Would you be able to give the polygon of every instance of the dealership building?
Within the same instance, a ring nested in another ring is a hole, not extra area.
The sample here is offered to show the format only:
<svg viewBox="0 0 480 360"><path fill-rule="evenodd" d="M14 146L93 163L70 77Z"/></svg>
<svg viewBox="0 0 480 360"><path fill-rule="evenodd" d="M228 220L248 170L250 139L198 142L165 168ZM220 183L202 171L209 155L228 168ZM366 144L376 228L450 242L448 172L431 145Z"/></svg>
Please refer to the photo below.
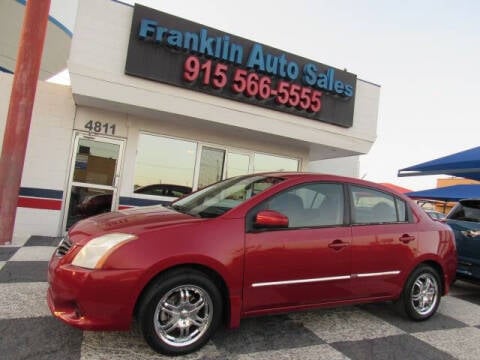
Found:
<svg viewBox="0 0 480 360"><path fill-rule="evenodd" d="M66 86L40 81L37 88L17 211L13 238L23 238L32 235L59 236L78 219L105 211L169 202L175 197L229 177L257 172L282 170L324 172L356 177L359 171L358 156L369 151L376 137L380 86L358 78L356 74L321 63L321 59L309 59L248 39L139 5L131 6L111 0L81 0L79 4L73 35L52 19L49 24L43 64L43 80L64 62L68 65L71 85ZM13 79L11 57L0 56L0 142L3 137ZM10 0L9 12L21 10L25 2Z"/></svg>

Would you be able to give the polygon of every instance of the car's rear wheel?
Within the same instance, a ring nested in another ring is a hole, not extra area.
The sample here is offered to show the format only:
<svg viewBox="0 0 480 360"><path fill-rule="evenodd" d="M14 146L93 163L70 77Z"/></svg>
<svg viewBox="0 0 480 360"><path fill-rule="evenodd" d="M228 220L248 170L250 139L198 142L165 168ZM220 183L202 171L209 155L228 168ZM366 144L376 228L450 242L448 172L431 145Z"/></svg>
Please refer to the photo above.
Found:
<svg viewBox="0 0 480 360"><path fill-rule="evenodd" d="M220 323L223 310L222 297L217 287L207 276L200 272L192 269L179 269L168 273L157 278L147 291L140 304L139 311L139 317L140 327L146 341L154 350L167 355L179 355L188 353L196 350L203 346Z"/></svg>
<svg viewBox="0 0 480 360"><path fill-rule="evenodd" d="M421 265L414 270L409 277L406 283L401 296L397 303L397 307L412 319L418 321L425 320L434 315L438 308L441 296L441 284L438 272L430 266L426 265Z"/></svg>

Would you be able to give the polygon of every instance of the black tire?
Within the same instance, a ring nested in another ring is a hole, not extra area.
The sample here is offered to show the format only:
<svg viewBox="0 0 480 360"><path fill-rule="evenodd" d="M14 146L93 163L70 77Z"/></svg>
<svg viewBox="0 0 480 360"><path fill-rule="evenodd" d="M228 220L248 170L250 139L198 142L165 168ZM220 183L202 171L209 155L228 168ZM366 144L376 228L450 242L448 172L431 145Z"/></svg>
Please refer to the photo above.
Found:
<svg viewBox="0 0 480 360"><path fill-rule="evenodd" d="M168 355L181 355L196 351L204 345L218 326L221 320L223 312L223 303L221 294L214 282L200 271L188 268L173 270L161 275L148 288L139 305L138 318L141 331L146 341L155 351Z"/></svg>
<svg viewBox="0 0 480 360"><path fill-rule="evenodd" d="M422 321L427 319L434 315L438 308L442 292L442 286L438 272L430 266L426 265L419 265L410 275L406 282L400 298L396 301L396 306L398 310L408 317L416 321Z"/></svg>

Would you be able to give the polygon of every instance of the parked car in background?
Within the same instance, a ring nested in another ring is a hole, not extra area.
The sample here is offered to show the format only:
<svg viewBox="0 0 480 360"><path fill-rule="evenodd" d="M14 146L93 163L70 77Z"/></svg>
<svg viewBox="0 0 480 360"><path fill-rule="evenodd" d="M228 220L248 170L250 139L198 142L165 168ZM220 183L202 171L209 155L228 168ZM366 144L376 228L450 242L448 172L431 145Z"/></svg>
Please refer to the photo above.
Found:
<svg viewBox="0 0 480 360"><path fill-rule="evenodd" d="M453 229L457 247L458 259L457 278L467 280L480 281L480 199L466 199L459 201L449 213L446 218L446 223Z"/></svg>
<svg viewBox="0 0 480 360"><path fill-rule="evenodd" d="M432 219L437 220L444 220L446 217L446 215L440 212L431 210L425 210L425 211Z"/></svg>
<svg viewBox="0 0 480 360"><path fill-rule="evenodd" d="M190 187L177 185L167 184L152 184L136 188L133 193L141 194L161 196L166 196L178 198L183 196L192 192L192 188Z"/></svg>
<svg viewBox="0 0 480 360"><path fill-rule="evenodd" d="M111 211L112 194L99 194L86 197L84 200L77 205L76 211L84 217L92 216ZM174 201L176 199L192 192L192 187L168 184L152 184L147 186L139 187L134 190L134 194L140 194L158 196L171 197L170 201Z"/></svg>
<svg viewBox="0 0 480 360"><path fill-rule="evenodd" d="M112 194L97 194L87 196L80 202L75 206L75 214L81 215L81 219L87 217L111 211Z"/></svg>
<svg viewBox="0 0 480 360"><path fill-rule="evenodd" d="M414 320L426 320L436 313L442 295L446 294L455 276L457 260L452 229L445 224L432 219L410 199L385 187L357 179L317 174L287 173L265 173L232 178L212 185L178 200L168 207L154 206L113 212L82 220L71 228L50 260L48 302L52 314L70 325L87 330L127 330L135 317L146 341L153 349L164 354L177 355L194 351L205 344L219 325L225 322L230 329L239 326L242 318L311 308L394 300L403 313Z"/></svg>

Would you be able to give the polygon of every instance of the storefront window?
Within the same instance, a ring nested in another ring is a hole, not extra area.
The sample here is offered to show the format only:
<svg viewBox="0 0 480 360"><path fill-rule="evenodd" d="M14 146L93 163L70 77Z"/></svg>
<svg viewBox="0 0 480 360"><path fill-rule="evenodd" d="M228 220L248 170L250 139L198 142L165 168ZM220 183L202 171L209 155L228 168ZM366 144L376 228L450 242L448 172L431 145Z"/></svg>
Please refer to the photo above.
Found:
<svg viewBox="0 0 480 360"><path fill-rule="evenodd" d="M136 164L134 179L134 193L148 195L178 197L197 189L201 189L211 184L224 179L256 172L283 171L297 171L299 166L299 160L279 156L255 153L247 150L233 150L225 147L148 134L140 134L138 142ZM181 189L182 194L177 194L178 190Z"/></svg>
<svg viewBox="0 0 480 360"><path fill-rule="evenodd" d="M134 183L135 189L144 186L156 184L171 184L192 187L193 183L197 144L194 142L157 136L146 134L140 134L137 152L137 156Z"/></svg>
<svg viewBox="0 0 480 360"><path fill-rule="evenodd" d="M228 157L227 161L226 178L229 178L242 175L245 175L249 173L249 169L250 157L249 155L241 154L237 153L229 152L227 156Z"/></svg>
<svg viewBox="0 0 480 360"><path fill-rule="evenodd" d="M297 171L299 163L297 159L293 159L282 157L270 155L260 154L256 153L254 159L254 172L257 173L261 172L278 171Z"/></svg>

